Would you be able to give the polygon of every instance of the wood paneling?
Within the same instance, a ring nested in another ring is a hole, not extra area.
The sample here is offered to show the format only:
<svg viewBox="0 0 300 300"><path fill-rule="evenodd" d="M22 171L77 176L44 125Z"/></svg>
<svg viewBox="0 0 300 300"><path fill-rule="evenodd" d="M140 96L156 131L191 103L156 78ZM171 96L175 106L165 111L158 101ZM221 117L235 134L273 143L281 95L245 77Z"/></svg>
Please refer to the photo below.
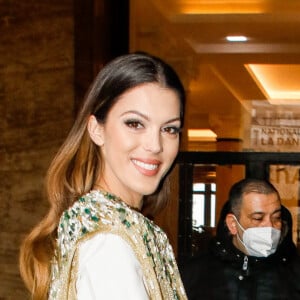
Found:
<svg viewBox="0 0 300 300"><path fill-rule="evenodd" d="M26 292L19 275L18 264L19 244L24 235L43 215L47 207L47 203L43 196L43 179L50 160L65 137L73 119L73 106L74 102L73 83L73 68L74 64L73 51L73 0L51 0L36 1L32 0L20 1L14 0L8 1L0 0L0 155L0 273L0 300L10 299L17 300L26 298Z"/></svg>

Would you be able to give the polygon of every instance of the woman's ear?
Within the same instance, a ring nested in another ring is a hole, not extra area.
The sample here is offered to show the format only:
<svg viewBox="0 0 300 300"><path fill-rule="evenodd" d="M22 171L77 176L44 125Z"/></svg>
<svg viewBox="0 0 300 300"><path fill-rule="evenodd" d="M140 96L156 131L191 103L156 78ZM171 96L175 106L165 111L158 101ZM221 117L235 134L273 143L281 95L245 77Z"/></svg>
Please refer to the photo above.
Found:
<svg viewBox="0 0 300 300"><path fill-rule="evenodd" d="M226 215L225 221L227 226L229 230L232 235L236 235L238 233L236 217L231 213L230 213Z"/></svg>
<svg viewBox="0 0 300 300"><path fill-rule="evenodd" d="M89 118L87 126L89 134L94 143L99 146L103 146L104 142L103 125L99 123L94 115L91 115Z"/></svg>

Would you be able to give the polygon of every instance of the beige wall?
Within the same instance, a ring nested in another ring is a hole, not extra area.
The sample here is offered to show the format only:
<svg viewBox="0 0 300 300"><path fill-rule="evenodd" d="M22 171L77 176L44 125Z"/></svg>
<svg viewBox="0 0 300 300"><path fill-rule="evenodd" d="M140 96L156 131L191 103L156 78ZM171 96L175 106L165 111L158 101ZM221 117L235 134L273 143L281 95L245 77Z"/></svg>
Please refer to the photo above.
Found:
<svg viewBox="0 0 300 300"><path fill-rule="evenodd" d="M19 243L23 236L41 217L44 213L47 205L42 195L43 185L43 179L50 160L67 133L73 118L73 105L74 101L73 90L73 0L28 0L24 1L12 0L8 1L0 0L0 175L0 299L25 299L25 290L19 276L18 269L18 259Z"/></svg>

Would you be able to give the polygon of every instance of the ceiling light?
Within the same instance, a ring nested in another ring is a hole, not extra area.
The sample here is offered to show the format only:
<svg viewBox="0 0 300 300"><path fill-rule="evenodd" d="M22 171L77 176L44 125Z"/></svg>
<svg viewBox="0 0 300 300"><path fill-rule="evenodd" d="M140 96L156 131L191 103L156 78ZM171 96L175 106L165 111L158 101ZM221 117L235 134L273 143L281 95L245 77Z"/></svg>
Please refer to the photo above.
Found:
<svg viewBox="0 0 300 300"><path fill-rule="evenodd" d="M300 99L300 87L299 83L300 73L300 65L282 64L276 64L272 65L268 64L249 64L245 66L246 68L254 80L257 84L264 95L271 104L289 104L287 105L295 104L299 105Z"/></svg>
<svg viewBox="0 0 300 300"><path fill-rule="evenodd" d="M227 36L226 39L227 41L232 42L246 42L248 40L246 36L238 35L234 36Z"/></svg>
<svg viewBox="0 0 300 300"><path fill-rule="evenodd" d="M188 129L188 140L191 141L199 141L212 142L216 141L217 136L212 130L208 129Z"/></svg>

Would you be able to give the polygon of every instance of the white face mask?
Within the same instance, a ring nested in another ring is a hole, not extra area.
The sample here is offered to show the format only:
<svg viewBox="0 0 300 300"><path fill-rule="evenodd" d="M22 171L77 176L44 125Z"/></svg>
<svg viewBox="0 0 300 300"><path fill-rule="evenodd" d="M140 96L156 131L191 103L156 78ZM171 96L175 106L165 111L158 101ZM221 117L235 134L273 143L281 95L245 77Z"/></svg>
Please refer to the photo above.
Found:
<svg viewBox="0 0 300 300"><path fill-rule="evenodd" d="M258 257L267 257L275 252L280 241L281 231L275 228L271 227L252 227L245 230L236 219L238 224L243 231L242 241L237 233L237 237L244 246L248 254L248 255Z"/></svg>

